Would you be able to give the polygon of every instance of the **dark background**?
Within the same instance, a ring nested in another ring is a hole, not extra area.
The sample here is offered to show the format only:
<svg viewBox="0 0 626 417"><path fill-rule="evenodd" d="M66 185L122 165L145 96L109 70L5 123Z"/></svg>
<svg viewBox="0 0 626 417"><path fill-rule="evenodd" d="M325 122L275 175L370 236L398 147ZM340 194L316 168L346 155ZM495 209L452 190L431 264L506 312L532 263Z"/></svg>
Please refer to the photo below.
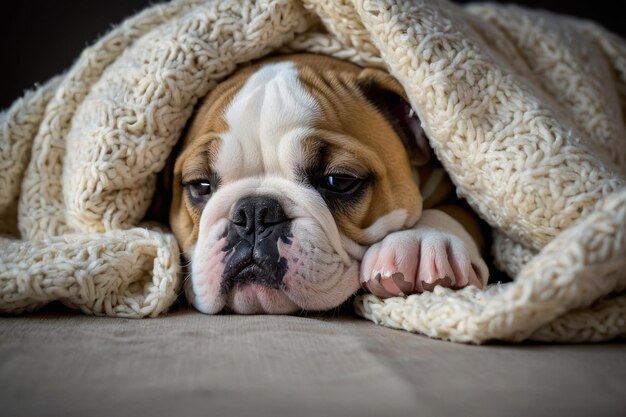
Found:
<svg viewBox="0 0 626 417"><path fill-rule="evenodd" d="M42 83L70 66L84 47L90 44L109 30L113 25L149 5L158 2L153 0L106 0L102 1L90 0L77 1L73 0L18 0L12 1L0 0L0 78L2 85L0 92L0 110L8 107L14 99L22 95L24 90L30 88L37 82ZM512 0L499 3L515 3L587 18L594 20L622 36L626 36L626 17L619 11L621 1L552 1Z"/></svg>

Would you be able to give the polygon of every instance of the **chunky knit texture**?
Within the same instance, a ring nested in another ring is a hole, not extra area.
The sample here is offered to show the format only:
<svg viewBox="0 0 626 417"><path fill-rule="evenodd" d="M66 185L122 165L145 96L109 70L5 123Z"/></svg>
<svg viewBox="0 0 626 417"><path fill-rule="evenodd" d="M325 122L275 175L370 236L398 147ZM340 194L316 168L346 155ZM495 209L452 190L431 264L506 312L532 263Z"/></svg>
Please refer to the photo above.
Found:
<svg viewBox="0 0 626 417"><path fill-rule="evenodd" d="M435 152L457 186L457 190L495 230L493 253L498 266L516 279L513 283L494 285L483 291L470 287L457 292L439 287L431 293L381 300L369 294L355 299L356 312L377 323L454 341L479 343L492 339L574 342L607 340L626 334L626 169L626 46L622 40L589 22L509 6L475 5L463 8L443 0L336 0L235 0L212 1L182 0L152 7L124 22L87 50L67 73L26 95L0 116L0 234L0 312L29 311L55 299L90 314L132 317L158 316L174 302L180 281L178 248L171 234L141 222L155 189L155 180L199 99L240 65L273 52L307 51L330 55L362 65L387 69L401 82L422 121Z"/></svg>

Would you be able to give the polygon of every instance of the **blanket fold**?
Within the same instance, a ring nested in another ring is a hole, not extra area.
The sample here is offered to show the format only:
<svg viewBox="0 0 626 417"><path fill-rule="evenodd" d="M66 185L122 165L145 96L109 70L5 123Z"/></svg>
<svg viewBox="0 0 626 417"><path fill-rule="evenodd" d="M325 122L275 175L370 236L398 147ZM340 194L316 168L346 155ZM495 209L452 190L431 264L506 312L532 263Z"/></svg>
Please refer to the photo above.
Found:
<svg viewBox="0 0 626 417"><path fill-rule="evenodd" d="M141 228L135 228L98 234L82 233L50 237L42 240L31 240L28 244L18 241L0 240L3 249L0 253L0 284L2 288L2 307L15 313L35 309L53 300L59 300L70 307L79 309L88 314L105 315L120 317L153 317L166 310L175 300L178 283L177 271L178 263L178 246L172 235Z"/></svg>
<svg viewBox="0 0 626 417"><path fill-rule="evenodd" d="M481 343L492 339L573 342L608 340L626 334L626 127L626 42L590 22L517 7L482 4L461 7L444 0L301 0L179 0L149 8L124 22L85 51L70 70L26 95L0 116L0 236L0 312L29 311L55 299L90 314L130 317L155 317L173 304L180 281L178 248L172 235L141 224L155 189L155 180L199 99L239 66L268 54L306 51L329 55L361 65L386 69L402 83L437 156L457 187L457 191L494 229L493 255L497 266L515 279L510 283L453 291L439 287L431 293L381 300L372 295L358 296L354 304L357 313L379 324L458 342Z"/></svg>

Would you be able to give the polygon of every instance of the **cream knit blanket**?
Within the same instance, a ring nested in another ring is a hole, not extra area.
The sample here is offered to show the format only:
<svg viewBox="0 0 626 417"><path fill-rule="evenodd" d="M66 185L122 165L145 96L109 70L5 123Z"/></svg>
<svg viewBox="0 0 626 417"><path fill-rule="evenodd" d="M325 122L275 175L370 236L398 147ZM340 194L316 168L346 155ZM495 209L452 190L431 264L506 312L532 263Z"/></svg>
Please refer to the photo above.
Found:
<svg viewBox="0 0 626 417"><path fill-rule="evenodd" d="M455 292L438 287L433 293L381 300L371 295L356 298L356 312L380 324L454 341L480 343L489 340L600 341L626 334L626 141L626 43L592 23L514 7L475 5L463 8L443 0L273 0L207 1L182 0L152 7L127 20L82 53L71 69L18 101L0 116L0 235L0 312L29 311L55 299L90 314L130 317L158 316L174 302L179 287L179 249L171 234L141 223L155 189L155 179L199 99L239 65L272 52L306 51L327 54L365 66L385 67L403 84L435 150L462 195L495 229L494 255L498 266L516 279L513 283L492 285L485 291L469 288Z"/></svg>

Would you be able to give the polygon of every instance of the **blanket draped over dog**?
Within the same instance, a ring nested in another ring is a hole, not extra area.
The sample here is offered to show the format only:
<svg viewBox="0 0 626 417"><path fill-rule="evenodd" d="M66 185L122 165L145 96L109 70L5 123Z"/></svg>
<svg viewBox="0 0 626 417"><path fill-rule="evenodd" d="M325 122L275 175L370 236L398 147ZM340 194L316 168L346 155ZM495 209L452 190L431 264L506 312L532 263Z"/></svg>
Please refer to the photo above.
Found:
<svg viewBox="0 0 626 417"><path fill-rule="evenodd" d="M243 63L274 53L305 51L333 56L364 66L385 68L401 82L420 118L434 150L464 198L494 229L493 253L496 265L516 279L511 283L490 285L485 291L472 287L457 291L438 287L431 293L381 300L372 295L356 297L356 312L377 323L454 341L480 343L491 339L575 342L608 340L626 334L626 84L626 45L621 39L590 22L510 6L476 5L461 7L444 0L235 0L212 1L182 0L151 7L122 23L84 52L69 71L24 96L0 116L0 288L0 312L31 311L55 299L89 314L129 317L158 316L174 302L181 282L178 244L170 233L142 221L155 190L155 180L199 99Z"/></svg>

